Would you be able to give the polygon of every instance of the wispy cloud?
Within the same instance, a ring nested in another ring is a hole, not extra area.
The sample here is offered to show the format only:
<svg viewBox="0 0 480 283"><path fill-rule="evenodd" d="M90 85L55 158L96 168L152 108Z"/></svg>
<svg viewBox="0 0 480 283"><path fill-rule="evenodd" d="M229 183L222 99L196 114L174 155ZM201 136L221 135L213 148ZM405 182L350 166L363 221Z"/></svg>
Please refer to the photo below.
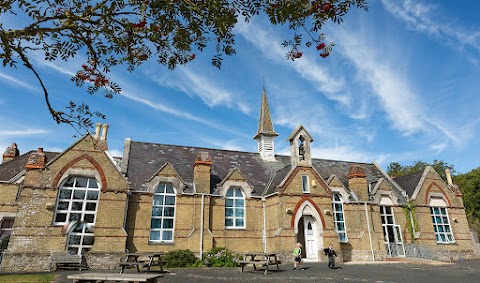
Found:
<svg viewBox="0 0 480 283"><path fill-rule="evenodd" d="M150 78L158 84L164 87L168 87L182 92L190 96L197 96L207 105L211 108L220 106L239 110L243 113L247 114L251 113L251 107L242 100L242 95L229 90L226 88L219 85L219 80L212 80L212 75L206 75L204 71L200 72L194 70L192 64L187 67L179 67L174 71L167 75L163 74L159 74L151 69L146 69L145 72ZM212 68L210 65L205 68Z"/></svg>
<svg viewBox="0 0 480 283"><path fill-rule="evenodd" d="M23 88L29 91L31 91L38 94L39 93L41 93L40 89L37 88L30 84L26 83L23 81L17 79L2 72L0 72L0 78L1 78L6 81L15 85Z"/></svg>
<svg viewBox="0 0 480 283"><path fill-rule="evenodd" d="M0 130L0 136L25 136L32 135L45 134L50 132L48 130L40 129L33 129L25 128L27 129L17 130Z"/></svg>
<svg viewBox="0 0 480 283"><path fill-rule="evenodd" d="M180 118L198 123L215 129L234 134L238 135L238 131L207 119L202 118L188 113L182 109L178 109L168 104L164 103L159 103L154 101L137 95L133 95L127 90L123 90L121 94L122 96L131 100L142 104L154 109L171 115Z"/></svg>
<svg viewBox="0 0 480 283"><path fill-rule="evenodd" d="M480 30L469 29L453 23L453 19L447 19L439 17L437 12L437 6L416 0L415 1L409 0L398 1L386 0L382 0L382 2L388 12L406 23L411 28L415 30L429 35L437 39L442 43L448 43L453 47L463 52L466 48L470 48L474 49L476 53L480 52ZM478 63L478 59L469 56L474 63Z"/></svg>
<svg viewBox="0 0 480 283"><path fill-rule="evenodd" d="M248 24L240 24L236 27L239 34L261 51L265 57L275 61L277 63L283 64L294 70L303 78L314 84L318 90L325 94L329 99L337 101L344 104L348 103L348 99L340 93L344 88L345 82L342 77L335 77L331 75L325 67L320 65L313 60L309 60L305 58L292 62L285 60L285 56L286 50L280 45L281 39L264 29L261 25L257 24L252 21Z"/></svg>

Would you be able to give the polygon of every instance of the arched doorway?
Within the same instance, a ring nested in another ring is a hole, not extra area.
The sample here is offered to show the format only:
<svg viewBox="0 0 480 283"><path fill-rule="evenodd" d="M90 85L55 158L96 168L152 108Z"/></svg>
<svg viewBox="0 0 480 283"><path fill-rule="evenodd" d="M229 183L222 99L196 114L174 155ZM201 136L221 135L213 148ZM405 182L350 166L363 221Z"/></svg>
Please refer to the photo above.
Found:
<svg viewBox="0 0 480 283"><path fill-rule="evenodd" d="M295 216L295 227L296 241L301 243L303 246L302 253L302 257L306 261L320 261L319 250L323 248L323 227L321 218L319 214L315 208L308 202L304 202L299 208Z"/></svg>

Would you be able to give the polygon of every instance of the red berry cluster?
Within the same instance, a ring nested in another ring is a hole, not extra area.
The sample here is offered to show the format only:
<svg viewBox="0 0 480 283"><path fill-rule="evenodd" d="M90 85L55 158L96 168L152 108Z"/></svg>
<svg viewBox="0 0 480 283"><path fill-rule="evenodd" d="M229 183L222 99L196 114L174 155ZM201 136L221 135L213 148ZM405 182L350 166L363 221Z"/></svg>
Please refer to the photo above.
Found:
<svg viewBox="0 0 480 283"><path fill-rule="evenodd" d="M197 54L191 54L190 56L190 60L191 60L195 59L196 55Z"/></svg>
<svg viewBox="0 0 480 283"><path fill-rule="evenodd" d="M109 84L109 80L104 77L103 75L98 72L97 72L92 68L84 64L83 63L82 68L83 70L77 72L76 77L81 80L84 81L92 82L97 87L101 87L105 86Z"/></svg>
<svg viewBox="0 0 480 283"><path fill-rule="evenodd" d="M327 58L325 57L329 56L330 53L328 52L323 52L325 53L321 53L320 56L323 58Z"/></svg>
<svg viewBox="0 0 480 283"><path fill-rule="evenodd" d="M332 10L334 6L335 5L328 3L330 4L325 4L321 6L323 7L321 7L324 12L328 12Z"/></svg>
<svg viewBox="0 0 480 283"><path fill-rule="evenodd" d="M135 29L142 28L146 26L146 21L141 21L138 23L134 23L132 24L132 28Z"/></svg>
<svg viewBox="0 0 480 283"><path fill-rule="evenodd" d="M303 53L304 52L295 51L297 52L293 52L292 55L293 59L298 59L302 57Z"/></svg>
<svg viewBox="0 0 480 283"><path fill-rule="evenodd" d="M318 44L316 47L317 50L320 50L325 48L326 46L326 44L322 42L323 43Z"/></svg>

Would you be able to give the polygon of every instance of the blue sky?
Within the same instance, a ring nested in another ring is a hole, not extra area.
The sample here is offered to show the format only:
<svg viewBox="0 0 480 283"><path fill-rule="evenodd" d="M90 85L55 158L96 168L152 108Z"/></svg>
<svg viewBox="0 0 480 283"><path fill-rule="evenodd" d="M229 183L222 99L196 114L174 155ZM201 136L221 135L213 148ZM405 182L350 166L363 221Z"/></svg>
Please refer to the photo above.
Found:
<svg viewBox="0 0 480 283"><path fill-rule="evenodd" d="M123 93L110 101L98 95L91 97L69 80L83 62L81 55L68 62L46 62L35 54L35 63L51 93L54 106L60 108L66 105L71 97L88 102L92 108L102 111L108 118L101 123L109 123L108 139L110 151L116 156L121 156L125 137L137 141L256 152L257 144L252 138L256 134L262 89L265 84L275 129L279 136L275 141L276 154L289 154L289 144L285 139L301 123L314 139L312 150L315 158L379 163L385 170L391 161L409 165L417 160L431 162L435 159L453 164L457 173L465 173L479 166L480 146L480 24L478 17L480 1L415 1L369 0L369 11L351 10L342 25L330 24L326 26L327 41L336 43L332 55L322 60L315 48L305 49L302 58L294 62L286 60L281 41L290 37L287 30L269 25L261 19L237 27L237 56L225 58L221 71L211 66L209 57L199 53L193 63L172 72L152 61L129 74L124 68L111 72L111 78L121 84ZM63 151L75 141L73 129L66 125L57 125L49 116L41 91L32 74L23 69L0 68L0 150L4 151L12 142L16 142L21 153L41 147L49 151ZM0 20L11 24L15 19L10 16Z"/></svg>

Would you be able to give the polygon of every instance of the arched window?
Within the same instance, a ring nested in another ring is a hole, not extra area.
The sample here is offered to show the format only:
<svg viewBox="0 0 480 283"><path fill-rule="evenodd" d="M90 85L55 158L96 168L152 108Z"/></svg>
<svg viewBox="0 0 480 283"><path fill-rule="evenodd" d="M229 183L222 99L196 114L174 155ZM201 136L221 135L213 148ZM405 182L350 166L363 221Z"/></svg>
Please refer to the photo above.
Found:
<svg viewBox="0 0 480 283"><path fill-rule="evenodd" d="M225 228L245 228L245 203L244 196L241 189L237 187L232 187L227 190L225 202Z"/></svg>
<svg viewBox="0 0 480 283"><path fill-rule="evenodd" d="M93 233L96 217L100 189L96 179L91 177L69 176L62 184L59 189L53 225L63 225L68 227L67 235L68 239L67 244L67 249L69 253L82 254L92 248L94 240L94 233Z"/></svg>
<svg viewBox="0 0 480 283"><path fill-rule="evenodd" d="M333 198L332 202L334 219L334 226L336 231L338 235L339 241L344 243L348 242L348 239L345 226L345 222L343 208L343 203L341 197L339 193L333 193Z"/></svg>
<svg viewBox="0 0 480 283"><path fill-rule="evenodd" d="M448 212L446 208L446 202L441 198L431 198L429 203L431 216L432 221L436 240L437 243L455 243L455 242L449 221Z"/></svg>
<svg viewBox="0 0 480 283"><path fill-rule="evenodd" d="M150 231L150 235L149 239L153 242L173 242L173 240L176 201L176 194L172 184L166 183L161 183L157 187L153 197L152 213Z"/></svg>

